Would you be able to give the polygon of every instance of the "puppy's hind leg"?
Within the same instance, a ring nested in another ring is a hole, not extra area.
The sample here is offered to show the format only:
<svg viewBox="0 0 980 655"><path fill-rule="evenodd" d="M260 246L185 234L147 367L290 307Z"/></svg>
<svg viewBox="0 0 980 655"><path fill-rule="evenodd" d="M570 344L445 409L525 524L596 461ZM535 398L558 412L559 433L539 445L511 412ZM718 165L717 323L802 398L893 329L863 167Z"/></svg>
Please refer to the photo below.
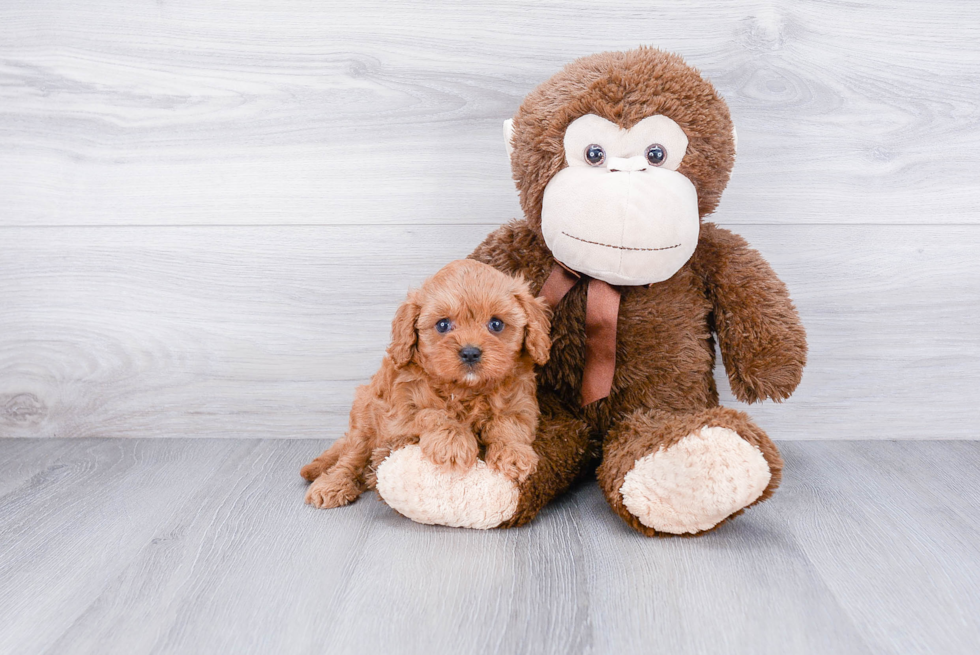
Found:
<svg viewBox="0 0 980 655"><path fill-rule="evenodd" d="M357 443L371 439L374 431L372 417L372 394L369 386L362 386L357 388L349 419L350 429L346 435L334 442L334 444L311 462L302 467L300 473L302 477L311 482L315 480L336 465L349 449L358 449Z"/></svg>
<svg viewBox="0 0 980 655"><path fill-rule="evenodd" d="M322 475L313 482L307 490L305 502L319 509L326 509L344 506L350 503L358 497L366 490L366 485L358 479L354 479L336 474L336 470L332 469L331 471Z"/></svg>
<svg viewBox="0 0 980 655"><path fill-rule="evenodd" d="M368 486L365 480L372 447L375 440L373 433L364 429L364 425L359 421L355 421L352 412L351 428L347 435L319 458L321 465L326 465L307 490L305 502L317 508L330 508L342 506L350 503L366 490ZM317 459L308 466L316 468Z"/></svg>
<svg viewBox="0 0 980 655"><path fill-rule="evenodd" d="M317 479L322 474L330 470L339 460L347 446L346 437L338 440L320 455L309 463L302 467L300 473L303 478L311 482Z"/></svg>
<svg viewBox="0 0 980 655"><path fill-rule="evenodd" d="M305 498L306 503L321 509L338 507L349 504L368 488L364 478L365 471L370 454L369 444L364 440L349 445L333 467L316 478L307 491Z"/></svg>

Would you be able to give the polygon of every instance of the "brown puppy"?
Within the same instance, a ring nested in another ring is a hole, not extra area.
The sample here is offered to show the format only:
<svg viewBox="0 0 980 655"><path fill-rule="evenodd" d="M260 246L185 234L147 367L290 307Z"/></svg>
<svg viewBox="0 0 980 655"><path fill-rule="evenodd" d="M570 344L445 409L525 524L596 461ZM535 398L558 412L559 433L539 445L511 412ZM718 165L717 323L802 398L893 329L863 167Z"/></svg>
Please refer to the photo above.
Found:
<svg viewBox="0 0 980 655"><path fill-rule="evenodd" d="M487 465L520 482L534 471L538 458L531 446L536 429L539 411L535 395L534 365L546 364L550 347L548 309L542 300L534 298L523 278L513 278L487 265L471 260L458 260L447 265L410 294L398 310L392 325L392 341L380 368L369 384L357 388L351 412L349 433L300 471L311 482L305 501L320 509L347 505L374 484L374 475L368 466L373 450L385 451L417 442L427 460L448 469L466 470L475 465L482 445Z"/></svg>

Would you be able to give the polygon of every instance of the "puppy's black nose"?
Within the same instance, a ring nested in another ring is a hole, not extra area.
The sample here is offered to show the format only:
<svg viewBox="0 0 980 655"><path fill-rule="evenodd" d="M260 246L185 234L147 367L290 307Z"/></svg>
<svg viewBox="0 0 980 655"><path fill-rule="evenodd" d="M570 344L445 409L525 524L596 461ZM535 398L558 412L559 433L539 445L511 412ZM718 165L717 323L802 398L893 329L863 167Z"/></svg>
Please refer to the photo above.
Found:
<svg viewBox="0 0 980 655"><path fill-rule="evenodd" d="M460 349L458 354L461 360L465 363L471 365L480 361L482 354L482 350L478 347L471 345L467 345Z"/></svg>

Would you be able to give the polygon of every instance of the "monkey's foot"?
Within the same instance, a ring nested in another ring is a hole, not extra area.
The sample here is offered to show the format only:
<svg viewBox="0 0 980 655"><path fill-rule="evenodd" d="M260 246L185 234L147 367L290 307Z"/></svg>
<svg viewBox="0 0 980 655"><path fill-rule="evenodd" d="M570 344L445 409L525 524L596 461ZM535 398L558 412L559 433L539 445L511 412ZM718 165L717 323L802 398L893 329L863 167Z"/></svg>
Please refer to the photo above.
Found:
<svg viewBox="0 0 980 655"><path fill-rule="evenodd" d="M620 490L624 507L644 525L656 531L675 534L696 533L707 530L756 501L764 492L771 479L771 471L761 451L732 430L722 427L704 427L684 437L668 448L655 451L639 459L626 475Z"/></svg>
<svg viewBox="0 0 980 655"><path fill-rule="evenodd" d="M517 509L519 494L517 485L505 475L488 467L484 461L478 460L475 466L465 471L447 471L424 458L419 445L409 445L394 451L377 467L376 491L386 503L399 513L419 523L479 529L495 528L511 518Z"/></svg>

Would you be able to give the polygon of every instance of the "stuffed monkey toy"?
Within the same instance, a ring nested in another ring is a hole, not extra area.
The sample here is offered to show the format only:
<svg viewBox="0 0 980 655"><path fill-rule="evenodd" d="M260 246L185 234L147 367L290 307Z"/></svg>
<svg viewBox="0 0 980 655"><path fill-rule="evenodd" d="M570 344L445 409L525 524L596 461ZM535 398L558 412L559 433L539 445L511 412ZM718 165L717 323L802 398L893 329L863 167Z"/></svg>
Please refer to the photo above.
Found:
<svg viewBox="0 0 980 655"><path fill-rule="evenodd" d="M378 494L397 511L420 522L469 527L506 527L523 525L578 478L594 470L611 509L644 536L704 533L771 495L779 483L783 461L770 438L743 412L720 406L713 376L716 337L734 394L742 401L785 400L800 382L807 352L805 333L786 288L762 257L739 236L702 219L716 208L735 161L735 132L725 102L699 73L678 56L649 48L587 56L571 64L532 92L504 128L507 148L525 216L492 232L470 256L512 275L522 274L553 308L551 358L538 372L539 426L533 446L540 458L536 471L520 485L481 466L465 476L441 471L423 460L417 448L380 449L375 455Z"/></svg>

